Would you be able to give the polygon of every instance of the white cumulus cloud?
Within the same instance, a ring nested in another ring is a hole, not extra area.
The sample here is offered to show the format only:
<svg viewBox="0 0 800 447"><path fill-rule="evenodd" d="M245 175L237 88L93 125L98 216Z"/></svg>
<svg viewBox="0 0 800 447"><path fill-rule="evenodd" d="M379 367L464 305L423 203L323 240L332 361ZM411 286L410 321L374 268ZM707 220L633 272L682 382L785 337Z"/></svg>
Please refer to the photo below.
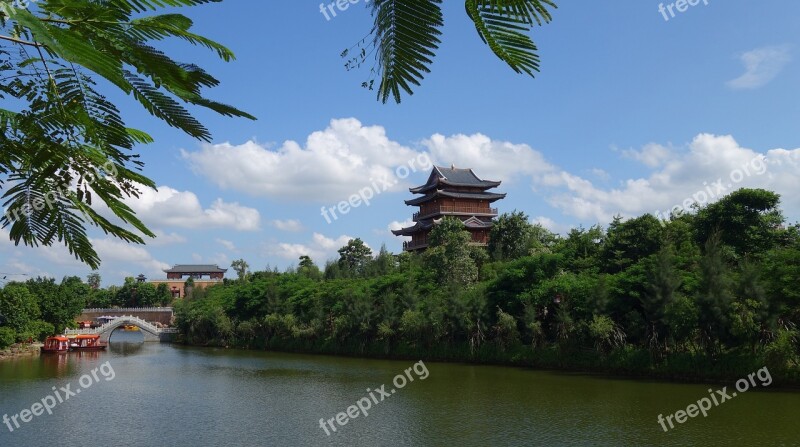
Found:
<svg viewBox="0 0 800 447"><path fill-rule="evenodd" d="M439 165L471 168L481 177L488 180L498 180L507 182L518 176L522 175L539 178L554 171L554 167L546 161L542 153L525 144L518 144L502 141L493 140L488 136L481 134L465 135L459 134L448 137L438 134L422 142L429 150L433 159Z"/></svg>
<svg viewBox="0 0 800 447"><path fill-rule="evenodd" d="M243 231L253 231L259 229L260 217L258 210L243 206L235 202L229 203L217 198L208 208L203 208L196 194L190 191L182 191L166 186L162 186L155 190L148 188L143 188L139 198L132 198L126 199L126 203L131 207L142 221L151 226L190 228L230 228Z"/></svg>
<svg viewBox="0 0 800 447"><path fill-rule="evenodd" d="M388 138L382 126L364 126L357 118L333 119L327 129L311 133L304 146L294 141L286 141L276 150L252 141L237 145L228 144L206 144L197 152L182 151L182 155L194 171L206 177L221 188L237 190L251 195L285 199L296 199L314 201L334 201L345 200L350 196L384 178L395 179L395 170L400 166L419 165L416 161L419 153ZM398 180L389 190L400 191L404 185Z"/></svg>
<svg viewBox="0 0 800 447"><path fill-rule="evenodd" d="M548 202L565 214L579 218L586 224L607 223L616 215L630 217L658 211L668 213L669 209L689 201L703 201L709 203L742 187L762 188L774 191L782 195L782 208L788 217L800 215L800 199L796 194L798 173L800 169L800 150L775 149L762 151L741 147L732 136L720 136L709 134L700 134L683 150L674 149L660 154L658 168L651 171L647 176L620 180L616 188L600 188L590 181L562 170L550 185ZM639 161L651 168L654 159L642 156ZM639 153L648 153L648 149L655 146L649 145Z"/></svg>
<svg viewBox="0 0 800 447"><path fill-rule="evenodd" d="M168 263L155 259L147 249L140 245L131 244L117 239L108 238L91 240L93 246L104 263L104 267L109 263L129 269L134 266L138 267L146 276L153 278L158 278L164 276L163 270L172 267Z"/></svg>
<svg viewBox="0 0 800 447"><path fill-rule="evenodd" d="M343 235L335 239L327 237L322 234L314 232L311 240L306 243L300 244L280 243L267 249L267 254L295 261L301 256L310 256L318 265L322 265L329 259L333 259L338 258L338 249L347 245L349 241L356 238L351 236Z"/></svg>

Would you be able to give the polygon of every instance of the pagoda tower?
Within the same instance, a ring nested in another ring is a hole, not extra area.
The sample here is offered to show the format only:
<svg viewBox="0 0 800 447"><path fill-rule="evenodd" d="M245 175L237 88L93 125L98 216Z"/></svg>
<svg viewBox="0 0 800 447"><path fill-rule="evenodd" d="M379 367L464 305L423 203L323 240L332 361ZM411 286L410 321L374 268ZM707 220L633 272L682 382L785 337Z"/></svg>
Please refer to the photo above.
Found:
<svg viewBox="0 0 800 447"><path fill-rule="evenodd" d="M455 168L453 165L449 168L434 166L425 185L409 189L411 193L423 195L404 202L410 206L418 206L419 210L413 214L414 226L391 231L397 236L411 236L411 241L404 242L403 247L406 251L423 250L428 247L428 236L431 230L443 217L450 216L458 218L464 223L465 229L470 232L473 244L483 246L488 244L489 232L493 224L493 218L498 215L498 209L490 207L493 202L505 198L506 194L487 192L500 185L501 181L490 181L481 179L470 169Z"/></svg>

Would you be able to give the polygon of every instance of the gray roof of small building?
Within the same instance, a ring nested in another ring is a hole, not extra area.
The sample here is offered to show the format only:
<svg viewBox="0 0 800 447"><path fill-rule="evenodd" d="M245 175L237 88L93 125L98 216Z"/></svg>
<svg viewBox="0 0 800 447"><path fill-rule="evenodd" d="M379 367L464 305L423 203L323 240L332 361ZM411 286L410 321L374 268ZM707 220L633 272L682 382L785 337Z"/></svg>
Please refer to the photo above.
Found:
<svg viewBox="0 0 800 447"><path fill-rule="evenodd" d="M227 271L227 269L223 269L216 265L176 265L169 269L164 270L164 272L169 273L223 273Z"/></svg>

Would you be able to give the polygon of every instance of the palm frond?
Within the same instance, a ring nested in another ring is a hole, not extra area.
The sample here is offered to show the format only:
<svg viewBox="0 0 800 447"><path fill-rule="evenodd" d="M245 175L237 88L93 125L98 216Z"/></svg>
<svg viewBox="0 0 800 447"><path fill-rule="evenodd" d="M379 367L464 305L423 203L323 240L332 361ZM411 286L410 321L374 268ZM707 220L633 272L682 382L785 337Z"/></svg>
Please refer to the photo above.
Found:
<svg viewBox="0 0 800 447"><path fill-rule="evenodd" d="M378 62L381 75L378 97L384 104L391 95L397 103L401 103L401 90L408 94L413 94L411 84L419 86L426 73L430 72L430 65L440 42L441 29L443 25L443 17L440 5L442 0L375 0L373 4L374 26L372 31L375 45L378 50Z"/></svg>
<svg viewBox="0 0 800 447"><path fill-rule="evenodd" d="M534 72L538 72L540 60L537 47L529 36L532 26L536 24L548 23L552 18L546 6L557 7L551 0L466 0L466 11L474 23L480 37L500 59L507 63L516 72L534 76Z"/></svg>
<svg viewBox="0 0 800 447"><path fill-rule="evenodd" d="M12 241L32 246L47 245L62 242L75 257L96 269L100 261L87 232L88 226L95 226L107 234L131 243L144 243L143 236L155 236L125 203L126 199L139 197L140 188L154 188L156 183L139 172L143 165L134 149L138 144L152 143L152 137L143 131L127 127L118 108L97 90L96 78L102 78L133 97L152 115L200 140L210 141L210 133L182 104L193 104L227 116L256 118L234 107L204 98L202 89L219 85L218 80L196 65L175 60L149 43L174 37L213 50L219 58L228 61L234 58L232 52L216 42L191 32L192 20L175 13L131 18L167 7L193 6L218 0L39 0L33 9L3 9L0 13L0 28L12 45L0 49L0 97L8 106L0 111L0 185L6 213L0 216L0 226L8 229ZM105 205L113 214L115 221L97 211L97 205Z"/></svg>

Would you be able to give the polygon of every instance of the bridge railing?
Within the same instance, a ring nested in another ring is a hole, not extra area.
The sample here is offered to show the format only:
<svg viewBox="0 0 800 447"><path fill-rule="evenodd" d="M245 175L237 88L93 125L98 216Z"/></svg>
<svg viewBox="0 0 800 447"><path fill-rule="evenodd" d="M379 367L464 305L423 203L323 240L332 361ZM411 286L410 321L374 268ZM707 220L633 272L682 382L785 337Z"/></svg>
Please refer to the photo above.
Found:
<svg viewBox="0 0 800 447"><path fill-rule="evenodd" d="M101 334L112 328L120 327L120 320L124 320L132 323L140 327L140 328L155 334L168 333L176 333L179 331L175 328L160 328L138 317L128 315L116 317L99 327L91 329L66 329L64 333L66 335L76 335L97 334Z"/></svg>

